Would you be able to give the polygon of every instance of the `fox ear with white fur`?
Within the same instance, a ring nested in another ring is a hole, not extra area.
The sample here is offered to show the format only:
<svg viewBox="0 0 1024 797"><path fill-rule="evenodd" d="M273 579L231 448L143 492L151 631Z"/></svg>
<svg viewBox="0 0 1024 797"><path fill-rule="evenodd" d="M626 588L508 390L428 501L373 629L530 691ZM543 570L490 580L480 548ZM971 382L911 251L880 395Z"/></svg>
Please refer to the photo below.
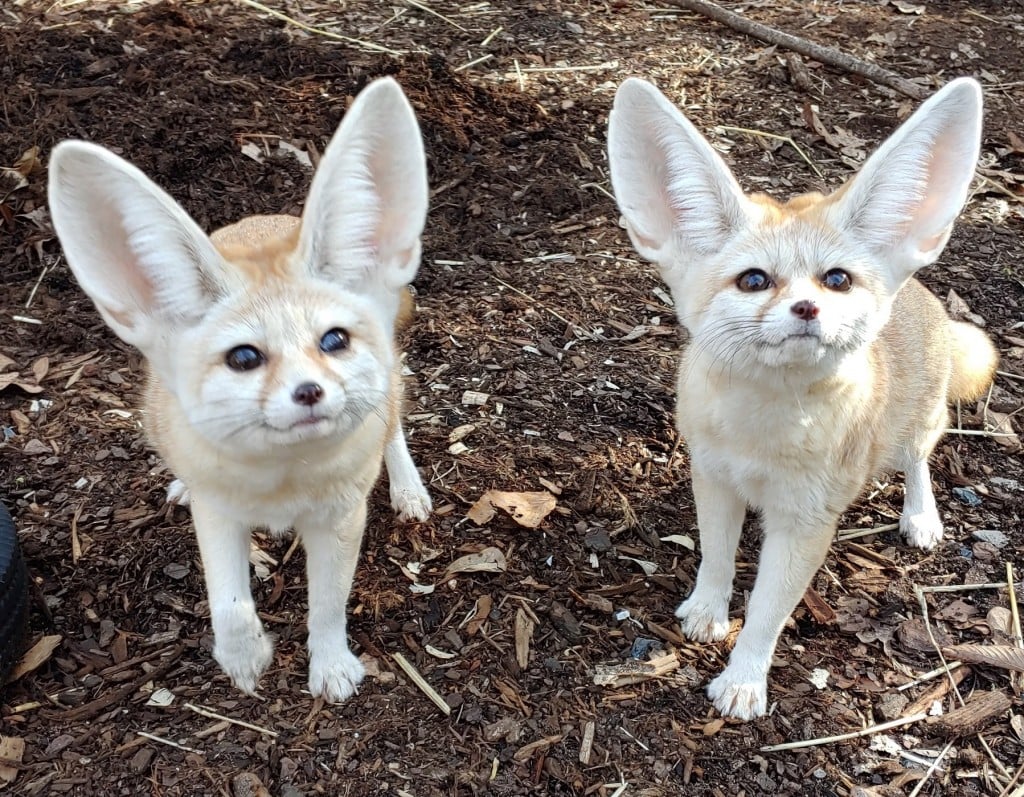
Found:
<svg viewBox="0 0 1024 797"><path fill-rule="evenodd" d="M82 141L64 141L55 147L50 158L48 193L52 222L73 273L115 334L147 355L170 331L196 322L222 291L223 261L203 231L169 195L159 188L138 169L102 147Z"/></svg>
<svg viewBox="0 0 1024 797"><path fill-rule="evenodd" d="M747 222L749 203L726 164L688 119L651 83L630 77L618 89L609 118L608 137L609 168L614 193L637 252L669 272L691 259L714 253Z"/></svg>
<svg viewBox="0 0 1024 797"><path fill-rule="evenodd" d="M416 276L420 256L420 238L425 224L428 202L428 190L425 157L420 131L412 108L397 82L390 77L373 81L357 96L327 148L315 174L303 216L299 248L310 267L352 289L390 300Z"/></svg>
<svg viewBox="0 0 1024 797"><path fill-rule="evenodd" d="M979 155L982 117L982 95L980 85L971 78L960 78L951 82L926 101L868 160L829 211L830 220L838 229L856 236L883 263L888 266L896 288L918 269L934 262L942 252L966 199Z"/></svg>

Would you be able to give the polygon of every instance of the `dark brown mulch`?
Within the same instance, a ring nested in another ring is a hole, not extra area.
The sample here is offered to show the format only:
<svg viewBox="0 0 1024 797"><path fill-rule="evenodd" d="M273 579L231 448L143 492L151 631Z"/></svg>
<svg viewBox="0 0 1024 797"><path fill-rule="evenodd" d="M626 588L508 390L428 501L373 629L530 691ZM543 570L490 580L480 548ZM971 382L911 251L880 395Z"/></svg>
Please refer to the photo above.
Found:
<svg viewBox="0 0 1024 797"><path fill-rule="evenodd" d="M821 185L792 147L764 136L712 129L722 124L793 137L834 186L913 106L888 91L808 63L817 90L811 95L793 85L781 54L695 17L624 2L435 4L463 29L413 8L367 3L298 2L280 6L305 22L416 54L390 56L338 44L231 3L79 6L45 15L13 5L0 32L0 162L10 167L35 146L41 162L22 187L0 182L0 348L35 394L14 386L0 390L0 490L12 509L37 590L32 636L62 635L52 658L3 693L2 732L27 744L13 787L19 794L243 794L235 776L248 772L276 794L849 794L860 786L907 794L947 739L919 724L873 744L868 738L788 753L761 753L763 745L840 733L897 716L936 682L897 692L897 687L937 665L912 588L1005 580L1004 562L1024 560L1024 471L1019 454L992 438L949 436L935 456L936 490L948 537L931 555L904 548L890 531L838 545L813 587L836 618L801 605L783 636L770 680L773 715L749 724L719 722L699 687L723 667L727 649L679 640L671 612L693 583L697 555L668 535L696 535L685 448L679 450L671 419L673 371L681 337L658 280L630 251L607 190L603 131L615 84L628 73L652 76L726 150L746 187L780 195ZM136 417L142 373L139 357L109 334L63 264L45 212L45 160L54 143L69 136L96 140L124 154L175 196L208 229L250 213L299 211L311 174L276 141L319 153L356 91L381 73L398 77L421 118L434 195L418 286L420 311L408 338L411 447L429 478L438 513L419 527L397 524L378 489L351 607L356 650L376 660L379 672L345 706L324 706L305 695L302 552L286 558L288 544L259 540L277 562L253 588L278 649L259 701L234 691L212 661L200 566L186 511L162 503L169 476L141 438ZM1018 57L1024 22L1015 4L928 2L921 15L878 4L818 3L794 9L766 2L743 4L751 16L876 59L935 88L954 74L975 73L988 87L983 181L944 258L924 279L943 298L953 289L986 321L1005 357L989 408L1012 415L1022 407L1024 228L1022 217L1024 70ZM975 736L960 740L922 793L997 794L1021 761L1021 700L982 729L991 757ZM991 642L1007 591L931 593L932 622L953 642ZM537 531L500 518L479 528L463 516L489 488L556 491L560 506ZM621 663L648 645L676 652L683 666L671 677L624 687L595 686L595 666ZM843 526L873 528L896 520L899 482L877 485L847 515ZM441 577L450 561L490 545L504 551L508 571ZM389 653L407 657L454 709L445 719L401 673ZM1005 670L977 665L960 688L1013 692ZM753 580L757 535L752 530L741 552L736 609ZM514 649L517 616L534 624L527 666L521 668ZM275 737L195 714L186 701L276 732ZM824 127L847 142L839 150L806 126L811 103ZM971 537L986 528L1009 535L1002 549ZM450 433L468 424L467 451L451 453ZM603 65L599 70L530 73L537 67ZM176 696L168 708L146 702L162 687ZM433 594L410 591L409 562ZM974 487L981 504L968 507L953 490ZM192 748L176 749L137 735L140 730ZM484 405L465 403L466 390L489 394ZM808 680L818 668L830 674L824 690ZM260 145L261 161L242 153L249 143ZM455 71L488 52L492 60Z"/></svg>

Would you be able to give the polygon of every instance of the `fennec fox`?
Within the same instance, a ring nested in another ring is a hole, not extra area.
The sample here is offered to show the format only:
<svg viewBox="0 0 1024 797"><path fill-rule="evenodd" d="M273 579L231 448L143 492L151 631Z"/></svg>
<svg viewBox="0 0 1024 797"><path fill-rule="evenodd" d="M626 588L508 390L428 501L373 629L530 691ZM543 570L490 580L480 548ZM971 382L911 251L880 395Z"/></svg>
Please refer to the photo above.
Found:
<svg viewBox="0 0 1024 797"><path fill-rule="evenodd" d="M346 608L367 514L367 497L386 458L395 508L404 517L426 518L431 504L407 449L399 422L400 372L394 341L396 320L418 267L428 196L424 151L415 115L397 83L386 78L370 84L352 104L318 166L301 221L287 216L251 217L207 237L178 204L137 169L101 147L75 140L56 146L50 162L49 197L53 222L72 270L114 333L144 353L150 372L143 410L149 439L179 479L170 492L179 497L187 490L204 568L218 663L240 689L253 693L274 649L258 618L249 584L248 560L251 529L262 526L276 533L293 527L306 549L309 601L309 689L313 695L340 702L354 693L365 672L347 643Z"/></svg>
<svg viewBox="0 0 1024 797"><path fill-rule="evenodd" d="M782 204L764 195L745 195L727 166L693 126L656 88L640 79L628 79L619 88L609 122L609 161L615 194L637 253L657 264L674 297L680 321L691 334L678 373L677 426L689 448L702 558L694 589L676 612L686 636L705 643L727 635L735 553L747 507L760 512L764 534L758 573L742 629L725 670L709 684L708 693L722 714L746 720L766 713L767 674L781 629L825 558L839 518L873 475L890 468L906 472L906 490L900 529L911 545L930 550L942 537L942 523L931 491L928 458L948 421L947 403L979 397L990 384L997 358L990 340L976 327L950 321L939 301L911 276L939 258L966 198L980 147L981 91L973 79L956 79L932 97L877 150L853 179L832 195L806 194Z"/></svg>

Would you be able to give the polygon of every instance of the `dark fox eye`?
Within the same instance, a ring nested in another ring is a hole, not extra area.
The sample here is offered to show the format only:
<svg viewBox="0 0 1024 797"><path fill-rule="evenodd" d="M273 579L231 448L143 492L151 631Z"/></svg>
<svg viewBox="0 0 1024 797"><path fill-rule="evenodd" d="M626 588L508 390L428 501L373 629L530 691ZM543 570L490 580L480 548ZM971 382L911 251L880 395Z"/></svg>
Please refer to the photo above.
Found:
<svg viewBox="0 0 1024 797"><path fill-rule="evenodd" d="M838 292L847 292L851 290L853 285L851 276L842 269L832 269L825 273L821 280L822 284L826 289Z"/></svg>
<svg viewBox="0 0 1024 797"><path fill-rule="evenodd" d="M250 345L242 345L234 348L227 352L225 359L227 366L231 369L239 372L252 370L262 365L265 361L265 357L262 352Z"/></svg>
<svg viewBox="0 0 1024 797"><path fill-rule="evenodd" d="M740 274L736 281L737 287L744 292L753 292L762 291L771 288L774 284L771 278L765 271L758 269L750 269Z"/></svg>
<svg viewBox="0 0 1024 797"><path fill-rule="evenodd" d="M333 328L323 335L320 341L319 346L320 350L326 353L332 353L344 350L349 347L349 335L345 330L337 328Z"/></svg>

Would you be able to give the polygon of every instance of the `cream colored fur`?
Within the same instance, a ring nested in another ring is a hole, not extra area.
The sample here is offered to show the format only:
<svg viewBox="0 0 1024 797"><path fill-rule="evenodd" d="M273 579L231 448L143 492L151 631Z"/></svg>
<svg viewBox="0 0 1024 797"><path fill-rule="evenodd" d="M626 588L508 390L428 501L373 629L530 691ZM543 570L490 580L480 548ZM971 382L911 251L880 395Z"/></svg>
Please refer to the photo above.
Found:
<svg viewBox="0 0 1024 797"><path fill-rule="evenodd" d="M341 702L355 691L365 672L347 643L346 608L366 519L367 499L386 457L394 506L402 517L426 518L431 503L406 447L398 418L402 384L394 342L398 313L416 270L428 199L424 155L415 116L397 83L385 78L369 85L352 104L318 167L301 221L287 216L251 217L207 237L174 201L134 167L97 145L74 141L61 143L52 153L49 190L52 218L72 270L113 331L144 353L151 372L145 399L145 424L152 443L178 478L168 492L172 499L189 500L205 572L218 663L238 687L252 694L272 658L273 646L258 617L249 586L248 555L252 528L265 527L275 534L293 528L305 547L309 588L309 687L312 694ZM239 366L241 351L249 366Z"/></svg>
<svg viewBox="0 0 1024 797"><path fill-rule="evenodd" d="M759 569L744 624L725 671L710 683L708 693L722 714L746 720L767 710L767 672L784 623L825 558L840 516L874 474L894 468L906 472L906 493L900 527L909 544L928 549L940 542L943 527L932 493L927 459L948 422L948 402L975 398L985 390L995 372L996 350L981 330L950 321L940 303L911 275L939 257L966 197L980 145L981 92L972 79L955 80L926 102L869 160L855 178L831 196L803 195L783 204L762 195L745 195L724 162L689 122L659 91L644 81L629 78L619 89L609 123L609 158L613 188L637 252L656 263L673 294L681 322L691 334L678 376L677 424L689 448L702 554L695 589L676 611L686 636L704 643L723 639L728 629L735 554L747 507L760 512L764 533ZM828 274L847 274L849 290L827 288ZM757 270L767 279L752 290L743 278Z"/></svg>

